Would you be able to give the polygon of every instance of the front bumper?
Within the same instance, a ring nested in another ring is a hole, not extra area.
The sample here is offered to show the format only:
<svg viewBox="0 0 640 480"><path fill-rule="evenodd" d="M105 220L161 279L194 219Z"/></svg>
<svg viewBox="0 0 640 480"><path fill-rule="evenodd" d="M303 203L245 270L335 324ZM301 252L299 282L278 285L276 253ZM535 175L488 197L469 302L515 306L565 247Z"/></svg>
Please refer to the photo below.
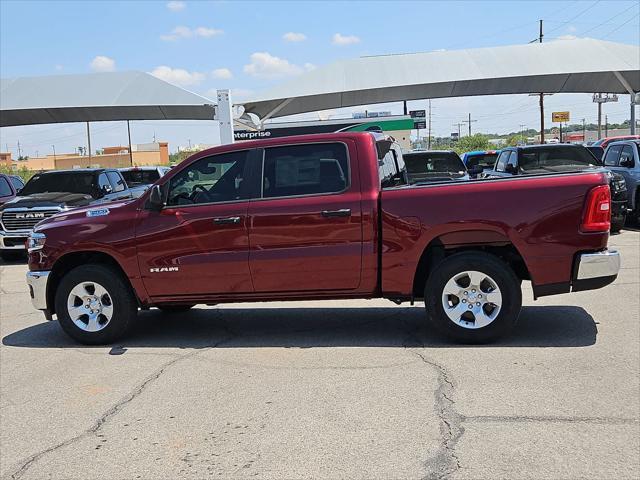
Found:
<svg viewBox="0 0 640 480"><path fill-rule="evenodd" d="M9 232L0 229L0 250L26 250L25 243L28 238L31 231L30 230Z"/></svg>
<svg viewBox="0 0 640 480"><path fill-rule="evenodd" d="M581 254L577 257L572 291L580 291L601 288L615 281L619 272L621 263L620 254L614 250L605 250L600 252L586 253Z"/></svg>
<svg viewBox="0 0 640 480"><path fill-rule="evenodd" d="M26 278L33 306L39 310L48 311L47 300L47 285L50 271L30 271L26 273Z"/></svg>

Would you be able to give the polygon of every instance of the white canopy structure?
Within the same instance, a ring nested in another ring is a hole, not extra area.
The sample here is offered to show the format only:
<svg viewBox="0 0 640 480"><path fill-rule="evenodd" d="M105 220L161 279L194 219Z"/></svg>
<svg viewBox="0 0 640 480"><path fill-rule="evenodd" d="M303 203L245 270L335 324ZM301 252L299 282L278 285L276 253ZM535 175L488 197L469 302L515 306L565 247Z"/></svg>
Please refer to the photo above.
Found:
<svg viewBox="0 0 640 480"><path fill-rule="evenodd" d="M178 119L213 120L215 113L214 102L206 98L170 84L147 73L139 72L114 72L104 73L34 77L23 77L12 79L2 79L0 85L0 126L8 126L70 122L83 122L125 120L153 120Z"/></svg>
<svg viewBox="0 0 640 480"><path fill-rule="evenodd" d="M257 114L263 121L268 118L336 108L406 100L485 95L541 93L627 93L632 95L632 102L640 88L640 47L591 39L575 39L501 47L364 57L342 61L319 68L274 88L244 104L246 112Z"/></svg>

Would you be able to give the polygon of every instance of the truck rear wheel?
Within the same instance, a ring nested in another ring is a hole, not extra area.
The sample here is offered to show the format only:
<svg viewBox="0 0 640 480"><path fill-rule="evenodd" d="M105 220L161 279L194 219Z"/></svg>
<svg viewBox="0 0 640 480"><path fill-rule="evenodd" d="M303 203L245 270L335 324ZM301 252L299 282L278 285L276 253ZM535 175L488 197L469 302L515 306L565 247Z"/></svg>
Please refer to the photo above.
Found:
<svg viewBox="0 0 640 480"><path fill-rule="evenodd" d="M429 322L446 335L460 343L484 343L493 341L509 333L516 323L521 307L521 296L520 281L510 267L496 256L479 252L465 252L450 256L437 265L427 280L424 297Z"/></svg>
<svg viewBox="0 0 640 480"><path fill-rule="evenodd" d="M124 335L137 315L137 302L127 282L122 280L122 275L115 269L106 265L83 265L72 270L62 278L55 295L55 305L57 317L62 328L67 334L80 343L93 345L111 343Z"/></svg>

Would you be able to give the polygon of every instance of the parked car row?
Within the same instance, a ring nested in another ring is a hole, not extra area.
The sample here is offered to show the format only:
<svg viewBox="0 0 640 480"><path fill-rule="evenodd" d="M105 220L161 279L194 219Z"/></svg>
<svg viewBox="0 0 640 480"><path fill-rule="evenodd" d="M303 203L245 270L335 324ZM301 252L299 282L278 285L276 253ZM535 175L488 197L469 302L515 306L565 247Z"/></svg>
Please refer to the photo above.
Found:
<svg viewBox="0 0 640 480"><path fill-rule="evenodd" d="M17 259L26 252L25 242L37 223L58 213L85 206L138 198L157 180L169 170L167 167L134 167L122 169L82 169L49 171L36 174L24 185L19 177L0 175L0 257L5 260Z"/></svg>

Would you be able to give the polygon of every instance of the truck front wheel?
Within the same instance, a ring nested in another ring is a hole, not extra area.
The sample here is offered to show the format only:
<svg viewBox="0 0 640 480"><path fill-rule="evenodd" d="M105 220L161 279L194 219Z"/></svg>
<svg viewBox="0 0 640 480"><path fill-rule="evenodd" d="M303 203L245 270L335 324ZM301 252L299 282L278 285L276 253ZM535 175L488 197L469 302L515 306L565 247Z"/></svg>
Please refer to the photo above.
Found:
<svg viewBox="0 0 640 480"><path fill-rule="evenodd" d="M111 343L125 334L137 315L137 302L129 286L116 269L106 265L94 264L96 265L84 265L73 269L62 278L55 295L55 305L57 317L62 328L67 334L80 343L93 345Z"/></svg>
<svg viewBox="0 0 640 480"><path fill-rule="evenodd" d="M500 259L492 255L479 252L464 252L448 257L436 266L427 280L424 296L429 322L446 335L461 343L487 343L509 333L516 323L521 307L521 296L520 281L510 267Z"/></svg>

